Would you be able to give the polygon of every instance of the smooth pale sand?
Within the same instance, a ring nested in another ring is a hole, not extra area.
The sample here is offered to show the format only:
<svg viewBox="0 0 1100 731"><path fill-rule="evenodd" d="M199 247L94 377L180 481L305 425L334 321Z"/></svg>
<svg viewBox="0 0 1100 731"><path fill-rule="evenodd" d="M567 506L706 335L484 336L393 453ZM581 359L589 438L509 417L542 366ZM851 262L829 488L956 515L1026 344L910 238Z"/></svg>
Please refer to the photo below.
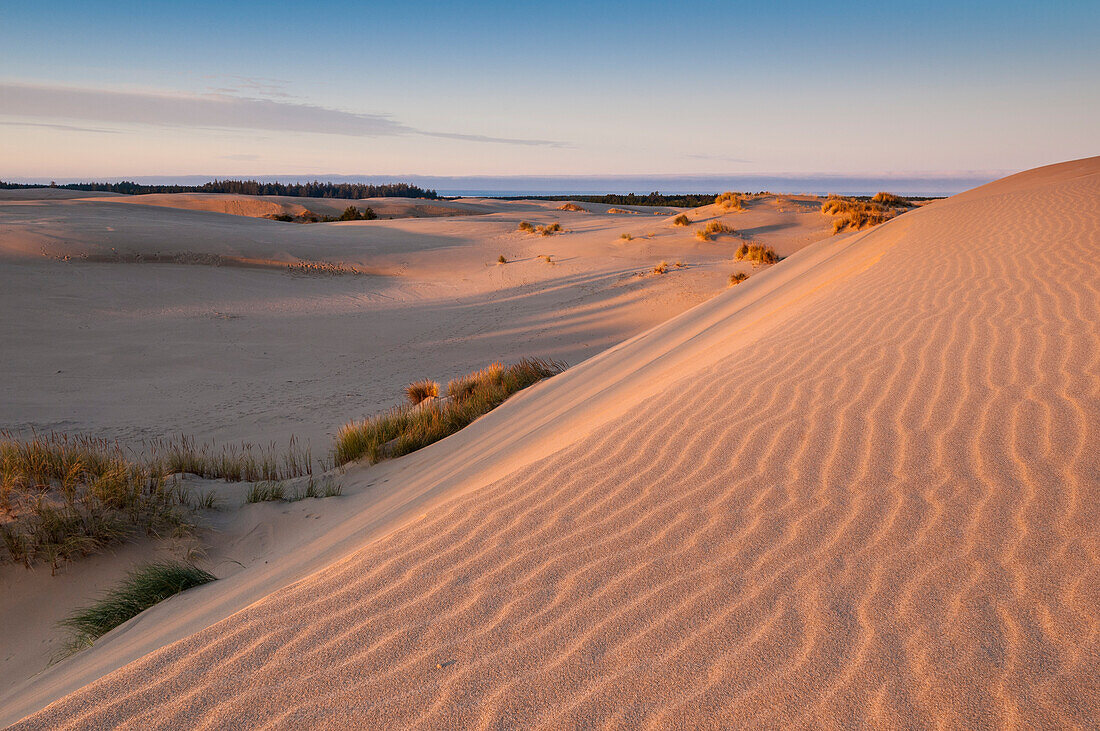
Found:
<svg viewBox="0 0 1100 731"><path fill-rule="evenodd" d="M739 237L699 242L692 231L720 214L714 205L690 214L700 222L687 230L670 223L676 209L607 215L608 206L590 205L592 213L559 212L557 202L371 200L357 202L387 214L418 216L421 209L458 210L468 215L302 225L190 209L198 204L260 215L274 199L190 194L27 201L27 191L0 191L0 339L10 357L0 357L0 428L91 433L131 444L180 432L202 440L286 444L292 435L322 453L341 424L396 404L406 383L426 377L444 381L497 361L529 356L554 357L575 364L672 317L724 290L729 273L752 268L731 259ZM753 201L748 212L721 216L727 224L787 255L829 234L829 221L811 198L788 197ZM331 277L288 274L285 267L300 261L337 263L360 268L369 275ZM548 238L515 231L520 220L561 223L569 232ZM638 276L664 259L687 265L662 277ZM305 199L306 207L338 213L348 201ZM73 192L44 189L39 195ZM495 263L503 253L512 263Z"/></svg>
<svg viewBox="0 0 1100 731"><path fill-rule="evenodd" d="M270 562L163 603L4 700L5 721L50 704L17 728L185 726L480 727L564 726L1095 727L1100 711L1100 329L1100 157L1030 171L917 210L863 234L815 243L751 280L520 395L451 438L397 461L348 473L363 489L322 520L327 527L272 555Z"/></svg>

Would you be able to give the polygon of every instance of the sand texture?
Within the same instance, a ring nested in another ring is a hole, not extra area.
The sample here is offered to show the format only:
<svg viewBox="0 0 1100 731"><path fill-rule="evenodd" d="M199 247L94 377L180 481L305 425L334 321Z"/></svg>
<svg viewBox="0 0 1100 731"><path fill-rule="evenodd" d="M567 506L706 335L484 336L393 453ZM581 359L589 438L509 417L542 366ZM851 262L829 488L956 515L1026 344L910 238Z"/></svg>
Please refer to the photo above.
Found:
<svg viewBox="0 0 1100 731"><path fill-rule="evenodd" d="M3 701L10 721L32 712L17 728L280 727L384 728L667 727L1096 728L1100 709L1100 157L1030 171L916 210L870 231L816 242L728 291L531 388L452 437L396 462L349 472L365 489L336 508L325 532L243 572L162 604ZM169 625L203 625L174 642L141 642Z"/></svg>

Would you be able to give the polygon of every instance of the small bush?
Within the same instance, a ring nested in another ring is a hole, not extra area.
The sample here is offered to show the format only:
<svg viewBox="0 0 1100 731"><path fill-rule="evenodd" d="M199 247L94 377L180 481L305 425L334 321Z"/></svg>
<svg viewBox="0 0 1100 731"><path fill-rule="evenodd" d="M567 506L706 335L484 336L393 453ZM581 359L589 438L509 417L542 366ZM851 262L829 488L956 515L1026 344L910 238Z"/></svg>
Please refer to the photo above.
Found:
<svg viewBox="0 0 1100 731"><path fill-rule="evenodd" d="M834 195L830 195L822 205L822 213L834 216L833 225L833 234L838 233L847 229L858 230L880 224L896 216L899 211L887 207L877 202L866 202Z"/></svg>
<svg viewBox="0 0 1100 731"><path fill-rule="evenodd" d="M284 213L276 214L271 216L272 220L283 222L293 222L294 218L288 214Z"/></svg>
<svg viewBox="0 0 1100 731"><path fill-rule="evenodd" d="M425 379L410 384L405 387L405 393L409 402L414 405L418 404L429 398L439 397L440 388L438 383L429 379Z"/></svg>
<svg viewBox="0 0 1100 731"><path fill-rule="evenodd" d="M633 240L633 238L632 234L628 233L621 233L620 238L624 240L629 241Z"/></svg>
<svg viewBox="0 0 1100 731"><path fill-rule="evenodd" d="M482 415L495 408L516 392L563 370L567 365L555 361L526 358L510 366L494 363L484 369L453 380L447 386L448 398L429 402L420 407L402 406L364 420L345 425L338 433L334 450L334 461L338 466L362 458L372 463L410 453L455 433Z"/></svg>
<svg viewBox="0 0 1100 731"><path fill-rule="evenodd" d="M680 214L673 219L673 224L677 226L687 226L692 223L691 219L685 214Z"/></svg>
<svg viewBox="0 0 1100 731"><path fill-rule="evenodd" d="M733 286L746 280L750 276L743 272L738 272L729 275L728 284L729 286Z"/></svg>
<svg viewBox="0 0 1100 731"><path fill-rule="evenodd" d="M372 208L366 207L362 213L354 206L348 206L336 220L343 221L375 220L377 217Z"/></svg>
<svg viewBox="0 0 1100 731"><path fill-rule="evenodd" d="M567 202L558 207L558 210L566 211L579 212L589 212L584 208L571 202Z"/></svg>
<svg viewBox="0 0 1100 731"><path fill-rule="evenodd" d="M772 247L764 245L752 244L741 244L735 253L735 259L749 261L761 264L772 264L778 262L779 258Z"/></svg>
<svg viewBox="0 0 1100 731"><path fill-rule="evenodd" d="M521 221L518 226L518 230L525 232L532 233L536 230L535 226L531 223L527 221Z"/></svg>
<svg viewBox="0 0 1100 731"><path fill-rule="evenodd" d="M555 222L544 226L539 226L536 230L543 236L549 236L562 231L563 230L559 222Z"/></svg>
<svg viewBox="0 0 1100 731"><path fill-rule="evenodd" d="M739 211L744 210L742 195L728 191L716 197L714 202L728 210L735 210Z"/></svg>
<svg viewBox="0 0 1100 731"><path fill-rule="evenodd" d="M909 207L912 205L909 200L887 192L881 191L871 198L872 202L885 206L896 207Z"/></svg>
<svg viewBox="0 0 1100 731"><path fill-rule="evenodd" d="M662 261L651 270L653 275L662 275L666 273L669 269L669 265L666 261Z"/></svg>
<svg viewBox="0 0 1100 731"><path fill-rule="evenodd" d="M498 258L497 262L501 264L505 264L509 262L508 261L506 257L502 254Z"/></svg>
<svg viewBox="0 0 1100 731"><path fill-rule="evenodd" d="M678 261L674 264L676 268L681 268L685 266L685 263L682 261Z"/></svg>
<svg viewBox="0 0 1100 731"><path fill-rule="evenodd" d="M186 590L215 580L216 576L193 565L166 561L144 565L131 570L126 578L120 585L104 594L98 601L75 612L59 624L71 633L69 649L74 650L89 646L99 637L156 604Z"/></svg>

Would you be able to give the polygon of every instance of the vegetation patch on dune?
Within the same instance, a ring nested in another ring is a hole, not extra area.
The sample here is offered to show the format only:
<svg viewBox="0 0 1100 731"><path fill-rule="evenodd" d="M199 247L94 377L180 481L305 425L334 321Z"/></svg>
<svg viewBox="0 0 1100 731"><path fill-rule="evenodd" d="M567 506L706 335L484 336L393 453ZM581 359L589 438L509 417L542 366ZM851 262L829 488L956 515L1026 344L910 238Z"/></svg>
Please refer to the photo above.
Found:
<svg viewBox="0 0 1100 731"><path fill-rule="evenodd" d="M748 261L759 264L772 264L778 262L780 259L772 247L761 244L755 244L745 243L740 246L735 253L735 259L739 261Z"/></svg>
<svg viewBox="0 0 1100 731"><path fill-rule="evenodd" d="M214 575L191 564L164 561L143 565L131 570L124 581L106 593L97 601L78 610L59 624L71 634L67 649L71 652L89 646L98 638L161 601L187 590L215 580Z"/></svg>
<svg viewBox="0 0 1100 731"><path fill-rule="evenodd" d="M692 223L691 219L685 214L679 214L673 219L672 223L677 226L687 226Z"/></svg>
<svg viewBox="0 0 1100 731"><path fill-rule="evenodd" d="M887 192L879 192L870 201L854 199L831 194L822 205L821 212L833 216L833 234L848 230L857 231L883 223L902 213L913 205L907 200Z"/></svg>
<svg viewBox="0 0 1100 731"><path fill-rule="evenodd" d="M733 286L742 282L749 278L749 274L742 272L735 272L737 273L730 274L728 280L728 286Z"/></svg>
<svg viewBox="0 0 1100 731"><path fill-rule="evenodd" d="M399 406L381 414L345 425L337 435L333 459L338 466L358 459L365 459L373 464L385 459L404 455L440 440L458 431L505 401L509 396L543 379L559 373L567 367L563 362L532 358L525 358L511 366L498 363L448 382L446 398L430 399L417 404Z"/></svg>
<svg viewBox="0 0 1100 731"><path fill-rule="evenodd" d="M322 497L332 493L333 488L314 484L315 463L309 449L300 447L293 438L285 451L245 443L238 447L198 444L187 436L147 443L148 454L140 458L127 453L118 443L95 438L52 433L24 439L0 432L0 539L4 545L0 558L29 566L42 561L56 569L62 562L141 535L186 537L192 534L191 509L214 507L218 498L212 493L194 496L172 475L191 474L208 479L253 482L308 477L307 493L312 490Z"/></svg>
<svg viewBox="0 0 1100 731"><path fill-rule="evenodd" d="M558 207L558 210L576 212L588 212L586 209L574 203L571 202L567 202Z"/></svg>
<svg viewBox="0 0 1100 731"><path fill-rule="evenodd" d="M696 230L695 236L702 241L709 241L719 235L731 235L736 234L735 230L721 222L716 220L712 220L706 224L706 226L701 229Z"/></svg>
<svg viewBox="0 0 1100 731"><path fill-rule="evenodd" d="M742 194L726 191L715 198L714 203L730 211L740 211L744 210Z"/></svg>

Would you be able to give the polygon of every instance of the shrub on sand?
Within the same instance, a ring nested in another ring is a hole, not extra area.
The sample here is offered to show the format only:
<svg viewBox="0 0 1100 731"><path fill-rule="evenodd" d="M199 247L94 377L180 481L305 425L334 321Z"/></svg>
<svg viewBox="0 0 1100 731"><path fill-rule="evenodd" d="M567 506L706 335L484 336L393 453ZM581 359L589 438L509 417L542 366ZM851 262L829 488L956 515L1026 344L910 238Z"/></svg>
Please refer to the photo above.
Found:
<svg viewBox="0 0 1100 731"><path fill-rule="evenodd" d="M733 286L746 280L750 276L743 272L738 272L729 275L728 284L729 286Z"/></svg>
<svg viewBox="0 0 1100 731"><path fill-rule="evenodd" d="M502 254L498 258L497 262L501 264L505 264L509 262L508 261L506 257Z"/></svg>
<svg viewBox="0 0 1100 731"><path fill-rule="evenodd" d="M408 400L411 404L416 405L429 398L439 397L440 388L438 383L429 379L425 379L408 384L405 388L405 393Z"/></svg>
<svg viewBox="0 0 1100 731"><path fill-rule="evenodd" d="M156 604L183 591L216 580L212 574L193 565L175 562L165 561L140 566L132 570L121 584L106 593L96 602L78 610L59 624L71 633L69 649L74 651L90 645L99 637Z"/></svg>
<svg viewBox="0 0 1100 731"><path fill-rule="evenodd" d="M772 264L778 262L779 258L772 247L758 244L751 244L745 243L740 246L735 253L735 259L739 260L745 260L761 264Z"/></svg>
<svg viewBox="0 0 1100 731"><path fill-rule="evenodd" d="M685 214L680 214L672 220L674 225L679 226L687 226L692 223L691 219Z"/></svg>
<svg viewBox="0 0 1100 731"><path fill-rule="evenodd" d="M716 196L715 203L729 210L735 210L739 211L744 210L743 205L743 200L741 195L733 192L728 191Z"/></svg>
<svg viewBox="0 0 1100 731"><path fill-rule="evenodd" d="M542 236L549 236L562 231L561 223L555 222L544 226L540 226L536 229Z"/></svg>
<svg viewBox="0 0 1100 731"><path fill-rule="evenodd" d="M654 267L651 271L653 275L663 275L669 270L669 266L667 261L662 261Z"/></svg>
<svg viewBox="0 0 1100 731"><path fill-rule="evenodd" d="M910 207L911 203L906 199L891 193L881 191L871 198L872 202L885 206L894 207Z"/></svg>
<svg viewBox="0 0 1100 731"><path fill-rule="evenodd" d="M536 230L535 226L531 223L527 221L521 221L518 226L518 230L525 232L532 233Z"/></svg>
<svg viewBox="0 0 1100 731"><path fill-rule="evenodd" d="M895 208L888 207L878 202L868 202L860 201L831 194L822 205L822 213L834 216L833 229L834 234L848 229L857 231L862 229L880 224L896 216L900 211Z"/></svg>
<svg viewBox="0 0 1100 731"><path fill-rule="evenodd" d="M559 206L557 210L576 212L587 212L587 209L583 208L575 203L570 202L566 202Z"/></svg>
<svg viewBox="0 0 1100 731"><path fill-rule="evenodd" d="M628 241L633 240L633 238L632 234L628 233L622 233L620 236L621 239Z"/></svg>
<svg viewBox="0 0 1100 731"><path fill-rule="evenodd" d="M338 433L334 450L334 461L338 466L363 457L373 464L384 459L407 454L453 434L505 401L509 396L543 379L564 370L566 364L550 360L526 358L512 365L494 363L484 369L452 380L447 386L447 398L430 401L418 407L400 406L362 421L348 423Z"/></svg>

